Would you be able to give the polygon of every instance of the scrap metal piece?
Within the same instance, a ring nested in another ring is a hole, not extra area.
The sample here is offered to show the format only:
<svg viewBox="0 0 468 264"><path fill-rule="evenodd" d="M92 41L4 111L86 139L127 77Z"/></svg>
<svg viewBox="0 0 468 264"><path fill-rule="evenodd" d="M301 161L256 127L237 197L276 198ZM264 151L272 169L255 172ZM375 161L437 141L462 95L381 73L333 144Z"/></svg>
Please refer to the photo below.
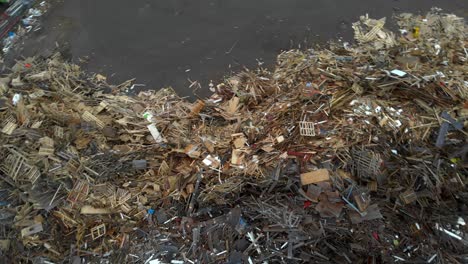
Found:
<svg viewBox="0 0 468 264"><path fill-rule="evenodd" d="M197 178L194 189L189 199L187 209L187 213L190 217L191 216L195 213L195 204L198 198L198 197L200 190L199 191L201 180L202 182L203 175L203 171L201 171L197 173Z"/></svg>
<svg viewBox="0 0 468 264"><path fill-rule="evenodd" d="M198 245L200 238L200 228L193 228L192 231L192 241L191 248L194 254L195 253L196 253L198 249Z"/></svg>
<svg viewBox="0 0 468 264"><path fill-rule="evenodd" d="M349 216L353 224L358 224L364 221L367 221L379 219L383 218L383 217L377 204L373 204L368 207L365 215L363 215L353 211L349 212Z"/></svg>
<svg viewBox="0 0 468 264"><path fill-rule="evenodd" d="M463 123L459 122L458 122L453 118L446 112L442 112L441 116L444 120L441 125L437 137L435 146L439 148L443 147L445 144L445 139L449 130L450 126L452 126L456 129L462 131L463 127Z"/></svg>
<svg viewBox="0 0 468 264"><path fill-rule="evenodd" d="M133 168L136 170L145 170L147 167L147 160L133 160L132 163Z"/></svg>

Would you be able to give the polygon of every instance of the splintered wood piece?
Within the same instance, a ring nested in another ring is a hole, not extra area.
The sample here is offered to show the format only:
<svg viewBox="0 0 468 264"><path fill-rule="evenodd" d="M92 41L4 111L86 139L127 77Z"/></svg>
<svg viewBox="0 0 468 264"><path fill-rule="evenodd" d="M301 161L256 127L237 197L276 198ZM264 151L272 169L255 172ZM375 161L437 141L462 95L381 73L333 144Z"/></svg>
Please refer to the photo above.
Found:
<svg viewBox="0 0 468 264"><path fill-rule="evenodd" d="M195 116L199 114L201 110L205 107L205 102L202 100L198 99L193 105L193 106L191 110L191 116Z"/></svg>
<svg viewBox="0 0 468 264"><path fill-rule="evenodd" d="M43 90L38 90L33 93L29 94L29 98L33 100L44 96L45 95L45 91Z"/></svg>
<svg viewBox="0 0 468 264"><path fill-rule="evenodd" d="M243 154L244 152L242 150L234 149L233 151L232 149L231 164L236 165L242 165L244 157Z"/></svg>
<svg viewBox="0 0 468 264"><path fill-rule="evenodd" d="M103 129L105 126L105 124L95 116L94 115L87 111L85 111L82 115L82 119L87 122L94 124L100 129Z"/></svg>
<svg viewBox="0 0 468 264"><path fill-rule="evenodd" d="M107 108L108 104L102 101L95 109L95 113L98 114L103 111L103 110Z"/></svg>
<svg viewBox="0 0 468 264"><path fill-rule="evenodd" d="M38 155L41 156L50 156L54 154L55 149L53 148L43 146L39 148Z"/></svg>
<svg viewBox="0 0 468 264"><path fill-rule="evenodd" d="M198 158L201 154L200 150L199 152L198 150L198 146L191 144L184 149L184 153L188 155L189 157L194 158Z"/></svg>
<svg viewBox="0 0 468 264"><path fill-rule="evenodd" d="M116 207L122 205L128 201L130 198L131 200L131 193L128 191L124 189L118 188L116 192L114 193L113 198L114 198L113 201L114 202L113 207Z"/></svg>
<svg viewBox="0 0 468 264"><path fill-rule="evenodd" d="M21 236L24 237L30 236L43 231L43 227L41 223L37 223L22 229L21 232Z"/></svg>
<svg viewBox="0 0 468 264"><path fill-rule="evenodd" d="M9 116L3 119L1 125L3 127L4 127L9 123L16 123L16 118L10 115Z"/></svg>
<svg viewBox="0 0 468 264"><path fill-rule="evenodd" d="M239 107L239 105L240 99L238 97L234 96L229 100L225 106L225 109L228 114L235 114L237 111Z"/></svg>
<svg viewBox="0 0 468 264"><path fill-rule="evenodd" d="M35 121L31 126L31 128L35 129L39 129L41 126L43 122L44 121Z"/></svg>
<svg viewBox="0 0 468 264"><path fill-rule="evenodd" d="M41 146L38 153L39 156L49 156L53 155L55 150L54 145L54 140L48 137L44 137L39 139L39 144L40 142Z"/></svg>
<svg viewBox="0 0 468 264"><path fill-rule="evenodd" d="M64 131L63 127L57 126L55 126L54 129L54 136L58 138L63 139L64 137Z"/></svg>
<svg viewBox="0 0 468 264"><path fill-rule="evenodd" d="M2 133L9 135L11 135L17 127L18 125L16 123L12 122L8 122L3 128L2 131Z"/></svg>
<svg viewBox="0 0 468 264"><path fill-rule="evenodd" d="M132 208L131 206L126 203L124 203L120 205L120 209L125 213L127 214L131 212Z"/></svg>
<svg viewBox="0 0 468 264"><path fill-rule="evenodd" d="M376 192L378 189L378 185L376 181L371 181L367 184L367 188L371 191Z"/></svg>
<svg viewBox="0 0 468 264"><path fill-rule="evenodd" d="M276 139L277 143L281 143L285 140L284 136L280 135L282 136L278 136Z"/></svg>
<svg viewBox="0 0 468 264"><path fill-rule="evenodd" d="M51 147L55 146L54 145L54 143L53 139L52 139L48 137L43 137L39 139L39 143L44 146Z"/></svg>
<svg viewBox="0 0 468 264"><path fill-rule="evenodd" d="M326 169L320 169L318 170L301 174L300 176L302 185L306 185L315 183L329 180L330 178L329 171Z"/></svg>
<svg viewBox="0 0 468 264"><path fill-rule="evenodd" d="M233 134L232 133L231 138L233 138L233 143L235 148L238 149L245 147L247 140L244 135L243 133L236 133L238 134Z"/></svg>
<svg viewBox="0 0 468 264"><path fill-rule="evenodd" d="M400 198L405 204L409 204L415 202L417 200L417 196L415 192L412 190L408 190L400 194Z"/></svg>

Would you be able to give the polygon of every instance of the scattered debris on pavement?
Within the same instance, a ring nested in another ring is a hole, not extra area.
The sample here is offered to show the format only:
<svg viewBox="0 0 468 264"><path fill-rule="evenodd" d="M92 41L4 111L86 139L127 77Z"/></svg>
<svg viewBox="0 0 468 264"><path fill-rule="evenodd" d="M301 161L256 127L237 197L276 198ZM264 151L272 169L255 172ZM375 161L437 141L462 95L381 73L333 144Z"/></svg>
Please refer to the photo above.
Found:
<svg viewBox="0 0 468 264"><path fill-rule="evenodd" d="M10 74L0 79L0 246L3 258L22 263L341 263L464 263L468 260L467 193L468 58L465 22L461 18L434 10L424 17L405 14L397 17L402 34L385 30L385 19L375 20L364 15L354 26L357 45L332 44L328 49L286 51L280 54L274 72L263 69L242 72L213 87L216 92L209 98L192 103L179 97L169 88L128 96L123 92L132 84L108 85L102 75L87 75L77 66L63 61L58 54L48 59L30 58L17 63Z"/></svg>

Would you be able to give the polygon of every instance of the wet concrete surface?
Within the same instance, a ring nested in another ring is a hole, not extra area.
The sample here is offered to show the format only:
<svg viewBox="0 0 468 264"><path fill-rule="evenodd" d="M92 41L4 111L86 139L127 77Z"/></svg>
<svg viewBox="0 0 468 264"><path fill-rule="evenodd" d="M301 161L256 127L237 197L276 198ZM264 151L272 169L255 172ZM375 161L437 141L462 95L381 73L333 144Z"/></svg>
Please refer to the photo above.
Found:
<svg viewBox="0 0 468 264"><path fill-rule="evenodd" d="M145 84L145 89L158 89L162 87L173 86L181 96L192 96L194 91L189 88L189 80L201 82L202 88L196 92L199 97L209 95L208 84L210 80L221 80L224 75L241 70L243 67L254 68L261 62L267 67L272 67L277 54L282 50L299 47L311 47L331 39L343 38L346 42L352 40L351 22L358 20L359 16L368 13L372 17L379 18L385 16L389 18L396 12L426 13L433 6L441 7L445 11L466 17L468 8L468 0L263 0L67 0L62 2L56 2L44 19L42 30L31 35L25 40L20 54L27 56L38 54L47 56L57 48L66 56L77 62L82 58L88 61L82 65L85 69L108 76L108 80L113 83L119 83L136 77L136 83Z"/></svg>

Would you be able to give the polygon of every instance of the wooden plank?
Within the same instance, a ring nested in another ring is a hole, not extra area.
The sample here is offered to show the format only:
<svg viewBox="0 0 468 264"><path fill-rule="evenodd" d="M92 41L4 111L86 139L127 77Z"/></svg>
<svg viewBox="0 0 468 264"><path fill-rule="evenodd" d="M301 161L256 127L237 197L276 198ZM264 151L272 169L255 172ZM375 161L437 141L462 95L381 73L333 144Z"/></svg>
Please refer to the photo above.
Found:
<svg viewBox="0 0 468 264"><path fill-rule="evenodd" d="M302 185L306 185L315 183L329 180L330 177L329 172L327 169L320 169L318 170L301 174L300 176Z"/></svg>

